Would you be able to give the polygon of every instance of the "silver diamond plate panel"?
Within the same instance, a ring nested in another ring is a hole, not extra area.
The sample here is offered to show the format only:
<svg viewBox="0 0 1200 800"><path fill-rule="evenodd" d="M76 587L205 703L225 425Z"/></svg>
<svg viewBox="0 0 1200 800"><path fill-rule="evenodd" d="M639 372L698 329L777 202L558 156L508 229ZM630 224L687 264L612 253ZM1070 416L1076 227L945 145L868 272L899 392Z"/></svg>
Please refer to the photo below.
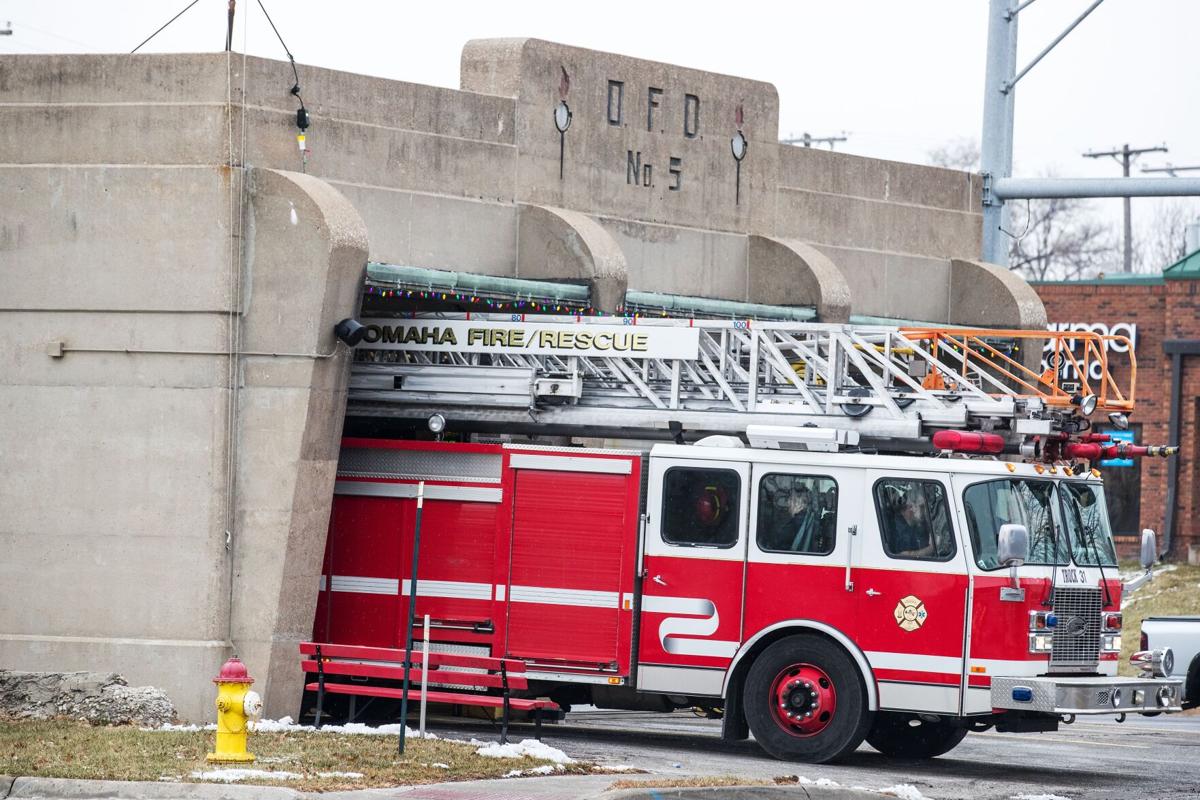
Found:
<svg viewBox="0 0 1200 800"><path fill-rule="evenodd" d="M1052 670L1057 667L1094 667L1098 665L1101 642L1101 623L1102 595L1099 587L1056 587L1053 596L1053 610L1059 622L1053 633L1050 666Z"/></svg>
<svg viewBox="0 0 1200 800"><path fill-rule="evenodd" d="M338 468L338 477L366 477L423 480L448 480L499 483L501 478L502 455L487 453L426 451L383 448L363 448L349 447L341 450Z"/></svg>
<svg viewBox="0 0 1200 800"><path fill-rule="evenodd" d="M991 699L993 708L1032 711L1053 714L1075 714L1094 715L1156 711L1174 712L1180 710L1179 701L1182 691L1182 681L1175 679L1140 679L1111 676L1087 677L996 677L992 678ZM1169 685L1175 689L1174 701L1167 707L1160 707L1156 700L1158 688ZM1012 699L1012 690L1018 686L1032 690L1032 699L1026 703ZM1116 688L1122 691L1122 701L1119 707L1112 707L1112 693ZM1139 692L1141 702L1134 702Z"/></svg>

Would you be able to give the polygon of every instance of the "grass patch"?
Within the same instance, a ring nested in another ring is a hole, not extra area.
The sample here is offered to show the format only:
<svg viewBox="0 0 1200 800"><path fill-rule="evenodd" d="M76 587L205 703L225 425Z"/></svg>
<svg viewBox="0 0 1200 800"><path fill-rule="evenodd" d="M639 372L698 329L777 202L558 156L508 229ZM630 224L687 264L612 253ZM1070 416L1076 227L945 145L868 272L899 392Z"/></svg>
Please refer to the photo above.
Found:
<svg viewBox="0 0 1200 800"><path fill-rule="evenodd" d="M478 755L475 746L451 741L408 739L405 756L397 756L397 737L299 732L251 733L249 749L259 758L253 765L208 765L204 756L213 748L214 731L142 731L135 727L94 727L85 723L65 720L40 721L0 719L0 774L78 779L202 782L190 774L231 766L303 774L301 779L273 780L267 776L254 776L237 783L280 785L303 791L327 791L504 777L506 773L552 764L537 758L491 758ZM591 764L566 764L565 772L588 772ZM318 773L361 773L362 777L318 777Z"/></svg>
<svg viewBox="0 0 1200 800"><path fill-rule="evenodd" d="M1119 665L1119 675L1136 676L1137 672L1129 664L1129 657L1140 647L1140 630L1142 621L1150 616L1200 615L1200 567L1186 564L1176 564L1174 569L1156 574L1154 578L1124 599L1123 618L1122 649ZM1122 571L1138 571L1137 564L1121 564Z"/></svg>

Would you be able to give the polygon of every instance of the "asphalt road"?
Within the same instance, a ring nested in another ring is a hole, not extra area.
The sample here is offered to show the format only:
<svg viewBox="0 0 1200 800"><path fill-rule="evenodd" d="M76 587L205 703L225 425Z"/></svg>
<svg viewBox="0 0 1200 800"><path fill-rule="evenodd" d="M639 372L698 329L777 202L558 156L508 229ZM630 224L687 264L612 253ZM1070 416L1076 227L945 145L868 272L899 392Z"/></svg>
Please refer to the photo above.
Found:
<svg viewBox="0 0 1200 800"><path fill-rule="evenodd" d="M811 780L828 779L843 785L876 789L909 783L930 799L1009 800L1020 795L1056 795L1070 800L1164 798L1200 798L1200 715L1132 719L1122 724L1107 720L1079 721L1054 733L1030 734L971 733L955 750L937 759L925 761L889 760L865 744L848 760L832 765L793 764L772 759L750 741L727 745L719 739L719 722L706 720L685 711L668 714L619 711L572 711L564 723L545 727L544 740L574 757L611 765L626 765L669 776L737 776L768 779L785 775L801 775ZM470 730L479 735L491 735L467 725L451 727L434 724L431 731L461 737ZM532 729L518 725L512 733L518 738L532 734Z"/></svg>

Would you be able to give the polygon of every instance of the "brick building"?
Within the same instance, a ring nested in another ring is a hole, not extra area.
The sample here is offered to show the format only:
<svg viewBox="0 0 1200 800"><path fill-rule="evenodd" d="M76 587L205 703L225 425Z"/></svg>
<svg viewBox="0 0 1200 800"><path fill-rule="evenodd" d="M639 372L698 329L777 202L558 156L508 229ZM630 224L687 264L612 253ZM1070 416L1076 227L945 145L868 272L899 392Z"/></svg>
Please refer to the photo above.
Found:
<svg viewBox="0 0 1200 800"><path fill-rule="evenodd" d="M1045 306L1050 329L1087 330L1129 337L1136 357L1136 412L1130 415L1130 433L1137 444L1180 444L1181 454L1171 459L1140 459L1101 466L1108 488L1110 514L1121 552L1126 555L1136 552L1139 530L1149 527L1159 533L1159 546L1173 559L1200 560L1200 469L1196 463L1200 449L1200 249L1158 274L1111 276L1095 280L1038 282L1033 284ZM1130 369L1123 345L1116 343L1109 353L1114 372L1123 379ZM1101 413L1092 418L1098 431L1113 430Z"/></svg>

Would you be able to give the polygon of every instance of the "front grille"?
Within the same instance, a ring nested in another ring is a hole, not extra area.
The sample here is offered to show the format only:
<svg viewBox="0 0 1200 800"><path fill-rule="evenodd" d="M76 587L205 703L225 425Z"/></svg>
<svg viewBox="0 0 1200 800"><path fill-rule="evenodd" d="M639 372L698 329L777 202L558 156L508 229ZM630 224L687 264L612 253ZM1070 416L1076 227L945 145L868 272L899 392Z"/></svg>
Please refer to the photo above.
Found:
<svg viewBox="0 0 1200 800"><path fill-rule="evenodd" d="M1098 666L1101 641L1101 617L1102 601L1099 587L1056 587L1053 596L1053 609L1058 621L1053 634L1050 667L1085 667L1093 670Z"/></svg>

